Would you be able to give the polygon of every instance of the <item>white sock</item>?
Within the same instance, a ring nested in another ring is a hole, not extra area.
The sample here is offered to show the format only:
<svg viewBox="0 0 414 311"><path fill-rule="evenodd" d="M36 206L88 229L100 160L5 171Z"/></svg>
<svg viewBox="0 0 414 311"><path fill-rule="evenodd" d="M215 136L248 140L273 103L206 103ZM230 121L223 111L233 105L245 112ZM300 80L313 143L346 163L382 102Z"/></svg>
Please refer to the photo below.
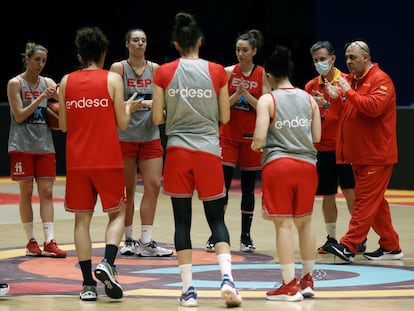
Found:
<svg viewBox="0 0 414 311"><path fill-rule="evenodd" d="M141 228L141 241L143 244L147 244L151 242L152 238L152 230L153 226L151 225L142 225Z"/></svg>
<svg viewBox="0 0 414 311"><path fill-rule="evenodd" d="M130 239L134 239L135 240L133 232L133 225L129 226L126 226L124 230L125 234L125 239L130 238Z"/></svg>
<svg viewBox="0 0 414 311"><path fill-rule="evenodd" d="M182 291L184 294L191 285L192 287L192 264L182 264L184 265L179 265L179 267L182 283Z"/></svg>
<svg viewBox="0 0 414 311"><path fill-rule="evenodd" d="M310 273L312 275L314 269L315 261L316 260L304 260L302 263L302 279L306 274Z"/></svg>
<svg viewBox="0 0 414 311"><path fill-rule="evenodd" d="M294 263L290 263L292 264L288 264L280 265L281 272L284 284L286 285L290 283L295 277L295 272Z"/></svg>
<svg viewBox="0 0 414 311"><path fill-rule="evenodd" d="M28 241L33 238L34 238L34 229L33 222L30 222L26 223L22 223L23 228L26 236L27 241Z"/></svg>
<svg viewBox="0 0 414 311"><path fill-rule="evenodd" d="M336 239L336 224L335 222L333 223L325 223L326 230L329 237Z"/></svg>
<svg viewBox="0 0 414 311"><path fill-rule="evenodd" d="M52 222L44 222L43 225L43 227L45 239L46 244L50 243L51 240L54 239L54 223Z"/></svg>
<svg viewBox="0 0 414 311"><path fill-rule="evenodd" d="M220 267L221 275L222 276L226 274L228 275L231 281L233 281L232 272L232 261L231 254L223 253L219 255L217 255L218 262Z"/></svg>

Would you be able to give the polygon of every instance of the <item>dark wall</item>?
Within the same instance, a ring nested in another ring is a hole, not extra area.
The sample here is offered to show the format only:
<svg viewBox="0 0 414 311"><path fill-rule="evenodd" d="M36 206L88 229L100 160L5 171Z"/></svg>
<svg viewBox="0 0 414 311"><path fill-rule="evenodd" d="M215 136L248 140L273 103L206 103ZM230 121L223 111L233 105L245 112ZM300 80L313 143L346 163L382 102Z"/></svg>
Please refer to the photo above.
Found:
<svg viewBox="0 0 414 311"><path fill-rule="evenodd" d="M344 43L357 39L365 39L372 49L372 57L394 80L397 92L397 104L403 107L414 102L414 96L410 89L413 81L414 64L411 60L414 43L412 39L411 10L409 1L395 0L385 7L378 1L367 1L353 4L335 1L307 0L278 1L274 0L214 0L202 1L176 0L170 5L162 5L158 2L149 3L117 1L115 6L85 1L70 1L58 3L46 0L39 5L35 3L24 4L17 1L8 3L7 18L0 19L0 32L2 40L2 68L0 76L0 175L9 175L9 162L7 152L7 142L9 119L6 91L7 80L22 71L22 55L27 41L34 41L49 48L48 61L42 74L52 77L57 83L64 74L75 69L77 65L74 37L77 29L86 25L102 27L111 42L105 65L107 69L112 62L125 58L124 35L129 28L138 27L146 31L148 39L147 58L162 63L178 56L170 43L170 35L175 13L181 10L193 13L204 31L205 41L200 51L202 57L227 65L235 63L234 42L240 32L253 28L259 29L264 33L265 45L255 59L260 64L277 43L291 47L296 66L292 82L300 88L316 74L309 52L310 47L316 40L329 40L335 45L337 52L337 66L347 73L344 61ZM408 135L414 114L412 110L399 110L398 132L399 138L400 162L396 167L391 186L400 189L414 189L414 182L408 174L413 171L413 152ZM54 130L58 160L57 167L59 174L64 174L64 134ZM9 20L15 21L11 26Z"/></svg>
<svg viewBox="0 0 414 311"><path fill-rule="evenodd" d="M389 3L371 0L360 2L325 1L315 0L315 40L329 40L335 45L337 56L337 65L343 72L348 72L344 59L345 51L344 47L345 43L360 39L367 42L371 50L372 61L377 62L383 70L387 72L393 80L396 88L398 105L403 106L414 103L414 93L412 92L414 64L411 60L414 47L412 17L412 5L411 1L395 0Z"/></svg>
<svg viewBox="0 0 414 311"><path fill-rule="evenodd" d="M243 31L254 28L261 30L265 38L265 46L255 60L260 63L267 52L277 42L291 45L298 58L306 51L313 38L313 15L307 13L312 9L314 0L307 1L237 0L218 0L198 1L180 0L172 1L170 5L161 4L156 1L151 2L131 1L117 1L115 5L107 5L90 1L83 1L80 5L73 1L62 2L57 6L55 2L45 0L39 5L32 4L22 9L20 1L11 2L7 14L8 20L16 21L12 27L4 18L0 20L0 32L3 44L2 53L2 68L0 78L0 102L7 102L6 86L9 79L22 71L22 55L27 41L34 41L47 47L49 51L47 63L42 74L49 76L58 82L62 76L78 66L74 41L76 30L83 26L100 26L111 42L105 64L108 69L110 64L126 57L126 52L124 36L129 29L137 27L141 28L147 33L148 41L147 58L161 63L179 56L171 44L171 32L175 14L181 10L187 11L195 15L205 35L204 46L200 49L201 57L227 65L236 62L234 45L236 37ZM297 76L298 84L304 84L302 68ZM297 10L294 3L302 3L303 10Z"/></svg>

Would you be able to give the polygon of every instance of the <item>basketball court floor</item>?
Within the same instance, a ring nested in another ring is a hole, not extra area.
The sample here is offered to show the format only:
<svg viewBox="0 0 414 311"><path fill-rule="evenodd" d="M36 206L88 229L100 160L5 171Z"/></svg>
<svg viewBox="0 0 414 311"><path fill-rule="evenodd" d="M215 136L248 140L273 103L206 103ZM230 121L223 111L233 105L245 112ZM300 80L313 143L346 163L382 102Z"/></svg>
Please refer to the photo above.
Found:
<svg viewBox="0 0 414 311"><path fill-rule="evenodd" d="M7 296L0 297L0 311L21 310L75 310L79 311L134 310L146 311L159 310L183 310L188 308L178 306L177 301L181 288L180 277L175 256L162 258L143 258L135 256L118 256L116 263L119 274L118 278L124 289L124 297L118 301L106 297L102 284L98 282L98 300L93 302L80 301L79 296L82 282L73 242L73 214L65 212L63 206L65 183L64 177L58 177L54 189L55 213L55 237L60 247L68 251L68 258L25 257L26 241L18 213L18 185L7 178L0 178L0 280L9 283L11 288ZM255 253L243 253L239 251L238 239L240 234L240 195L237 182L234 182L226 217L231 237L233 260L233 273L236 284L243 298L243 302L239 310L331 311L336 310L414 310L414 191L390 190L386 194L391 205L394 224L400 236L404 256L403 260L374 262L366 260L362 255L357 255L353 265L337 264L333 255L318 255L314 273L315 283L315 297L299 302L278 302L265 300L265 293L280 283L281 279L275 246L274 228L270 221L264 220L261 216L259 186L256 195L256 206L252 229L252 237L257 248ZM227 308L220 296L220 274L214 253L204 252L204 245L210 233L203 213L202 205L195 194L193 201L193 214L192 235L194 252L193 280L198 293L198 306L189 310L219 310ZM153 237L161 246L173 248L173 219L169 197L161 194L157 210ZM97 265L101 260L104 249L103 237L106 224L106 215L102 213L99 201L92 225L93 253L93 264ZM321 199L316 197L313 221L316 230L318 246L325 242L326 236L321 209ZM339 238L346 231L349 217L343 198L338 194L339 218L337 230ZM35 232L39 244L43 244L44 239L39 214L38 197L34 192ZM139 236L139 203L143 187L139 184L136 195L135 232ZM378 248L376 232L370 231L366 251L372 251ZM296 253L297 272L300 276L300 256Z"/></svg>

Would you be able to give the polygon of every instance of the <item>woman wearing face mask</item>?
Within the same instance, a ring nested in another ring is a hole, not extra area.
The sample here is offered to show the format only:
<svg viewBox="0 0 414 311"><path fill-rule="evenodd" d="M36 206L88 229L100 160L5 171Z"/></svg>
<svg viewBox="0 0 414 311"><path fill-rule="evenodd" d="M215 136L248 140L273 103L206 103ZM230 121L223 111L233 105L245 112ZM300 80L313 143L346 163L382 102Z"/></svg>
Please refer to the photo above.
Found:
<svg viewBox="0 0 414 311"><path fill-rule="evenodd" d="M351 164L336 164L336 140L337 130L340 120L342 106L341 95L339 93L337 98L330 98L326 91L325 83L327 82L335 84L340 75L346 76L341 71L334 66L336 57L333 45L327 41L319 41L312 45L310 51L316 70L319 74L306 84L305 90L314 97L320 108L320 112L322 124L322 132L321 141L315 144L315 148L318 150L317 159L317 168L319 180L318 186L316 194L323 196L322 208L327 235L326 243L318 248L318 253L323 254L327 253L326 249L327 243L336 242L336 229L337 215L336 196L339 184L341 188L346 201L349 212L352 213L353 204L355 200L354 187L355 183ZM359 245L359 252L365 251L365 242Z"/></svg>

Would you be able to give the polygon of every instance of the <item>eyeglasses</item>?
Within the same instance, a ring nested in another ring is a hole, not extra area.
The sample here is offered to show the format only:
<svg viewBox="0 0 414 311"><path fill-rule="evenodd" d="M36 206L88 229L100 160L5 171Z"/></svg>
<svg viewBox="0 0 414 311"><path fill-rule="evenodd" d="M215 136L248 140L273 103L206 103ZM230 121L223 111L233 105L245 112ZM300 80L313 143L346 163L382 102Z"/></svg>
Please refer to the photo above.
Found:
<svg viewBox="0 0 414 311"><path fill-rule="evenodd" d="M361 44L356 41L351 42L345 44L345 49L346 49L351 46L352 48L352 46L356 46L360 48L362 50L367 53L370 53L368 49Z"/></svg>

